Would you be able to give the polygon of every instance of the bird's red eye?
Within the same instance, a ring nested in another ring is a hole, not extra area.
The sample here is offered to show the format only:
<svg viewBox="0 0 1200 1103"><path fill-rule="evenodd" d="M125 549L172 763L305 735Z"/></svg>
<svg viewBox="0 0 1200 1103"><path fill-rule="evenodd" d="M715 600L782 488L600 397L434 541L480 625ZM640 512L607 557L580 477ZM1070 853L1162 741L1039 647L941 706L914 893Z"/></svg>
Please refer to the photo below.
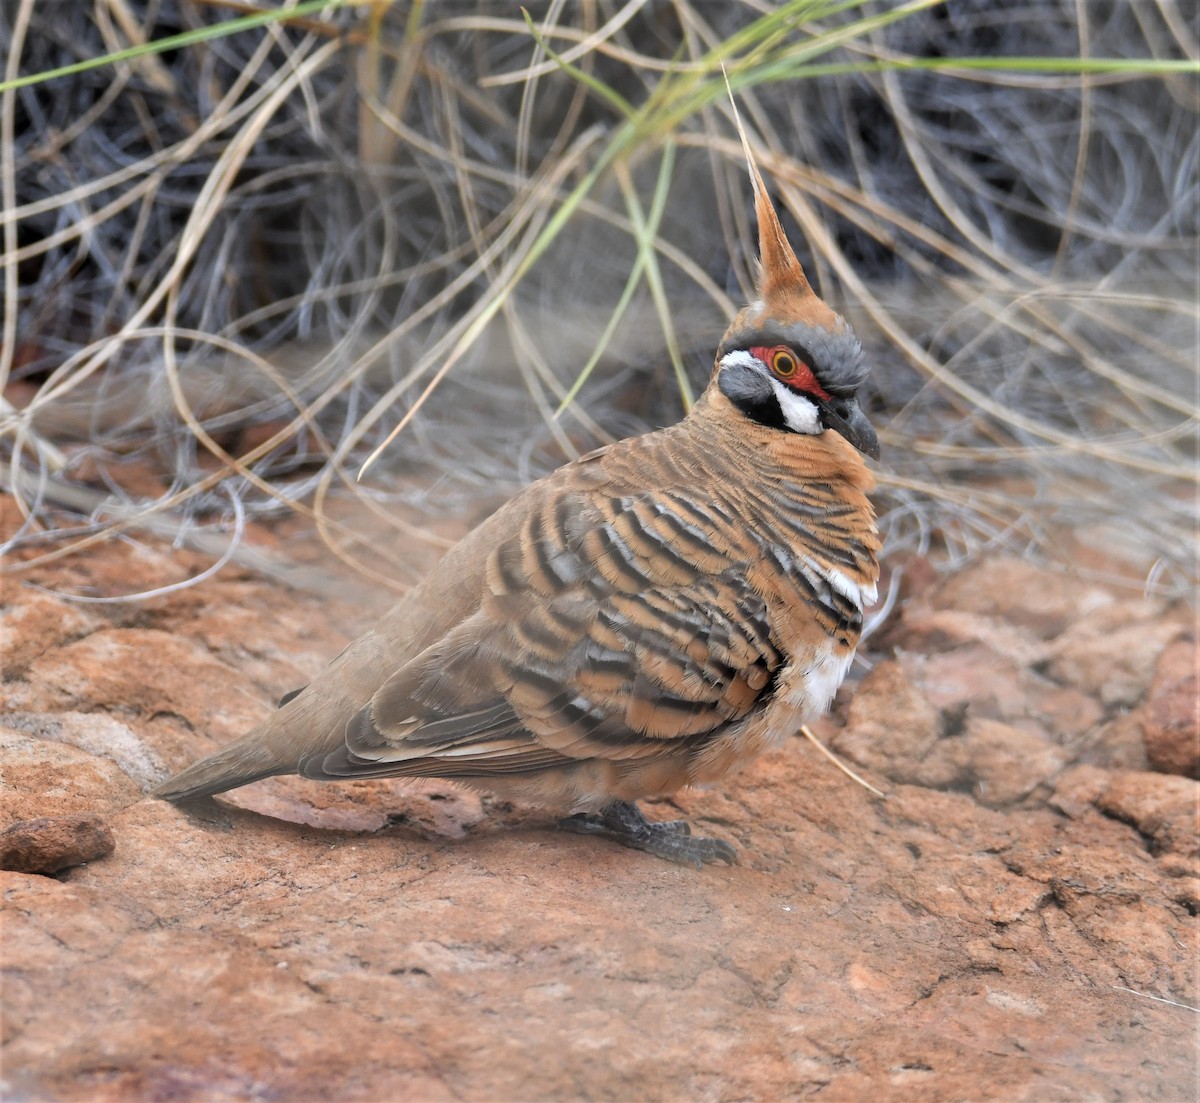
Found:
<svg viewBox="0 0 1200 1103"><path fill-rule="evenodd" d="M780 347L771 351L770 366L775 375L782 379L790 379L794 377L798 369L798 361L794 354L786 348Z"/></svg>

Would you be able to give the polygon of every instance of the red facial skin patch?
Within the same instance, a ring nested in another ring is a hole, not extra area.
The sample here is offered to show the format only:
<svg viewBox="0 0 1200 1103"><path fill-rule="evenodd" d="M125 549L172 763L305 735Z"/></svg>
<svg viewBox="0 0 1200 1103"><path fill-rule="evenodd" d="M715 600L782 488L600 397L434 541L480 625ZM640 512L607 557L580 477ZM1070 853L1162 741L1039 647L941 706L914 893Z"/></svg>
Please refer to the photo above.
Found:
<svg viewBox="0 0 1200 1103"><path fill-rule="evenodd" d="M779 380L798 392L804 393L829 401L832 396L820 386L816 379L812 369L793 349L785 345L770 347L753 347L749 350L752 356L764 363Z"/></svg>

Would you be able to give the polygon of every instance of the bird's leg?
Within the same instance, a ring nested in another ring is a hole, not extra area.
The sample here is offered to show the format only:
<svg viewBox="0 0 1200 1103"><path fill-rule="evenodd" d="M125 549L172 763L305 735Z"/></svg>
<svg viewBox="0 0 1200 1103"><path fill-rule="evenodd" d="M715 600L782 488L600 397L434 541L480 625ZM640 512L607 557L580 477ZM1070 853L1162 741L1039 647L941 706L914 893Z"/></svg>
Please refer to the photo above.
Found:
<svg viewBox="0 0 1200 1103"><path fill-rule="evenodd" d="M566 818L559 823L559 828L579 833L603 835L625 846L642 850L668 860L693 865L699 869L703 864L719 860L731 864L737 864L737 852L732 846L721 840L691 836L689 827L685 821L650 822L633 802L614 801L598 813L581 813Z"/></svg>

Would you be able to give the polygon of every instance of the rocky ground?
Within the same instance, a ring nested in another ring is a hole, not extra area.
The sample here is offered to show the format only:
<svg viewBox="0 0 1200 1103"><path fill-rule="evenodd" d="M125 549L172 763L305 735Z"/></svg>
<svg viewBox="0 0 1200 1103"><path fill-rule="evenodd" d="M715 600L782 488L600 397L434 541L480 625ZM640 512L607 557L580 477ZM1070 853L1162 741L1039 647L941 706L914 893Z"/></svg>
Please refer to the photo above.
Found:
<svg viewBox="0 0 1200 1103"><path fill-rule="evenodd" d="M434 784L262 782L201 817L141 797L147 786L254 724L279 696L317 671L370 616L370 607L300 592L238 568L149 604L77 605L43 590L119 594L177 578L200 561L144 539L112 543L3 581L4 674L0 721L0 879L3 885L3 1098L13 1100L1185 1100L1197 1093L1197 658L1193 611L1144 601L1134 591L995 558L947 580L909 563L898 606L818 735L887 795L881 800L841 773L800 736L717 791L688 793L648 811L735 842L743 862L694 872L598 840L553 831L553 817Z"/></svg>

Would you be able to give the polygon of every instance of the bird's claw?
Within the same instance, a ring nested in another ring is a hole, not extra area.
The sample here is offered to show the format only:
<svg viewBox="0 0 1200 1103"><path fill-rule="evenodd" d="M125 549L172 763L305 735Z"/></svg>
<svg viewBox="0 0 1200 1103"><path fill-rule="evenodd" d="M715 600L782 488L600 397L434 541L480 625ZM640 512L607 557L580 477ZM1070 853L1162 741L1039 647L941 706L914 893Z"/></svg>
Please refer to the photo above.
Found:
<svg viewBox="0 0 1200 1103"><path fill-rule="evenodd" d="M616 801L597 813L580 813L563 819L559 824L560 829L583 834L603 835L622 845L647 852L664 859L701 868L704 864L719 861L732 865L738 862L736 849L722 840L692 836L690 825L680 820L657 823L648 820L632 802Z"/></svg>

